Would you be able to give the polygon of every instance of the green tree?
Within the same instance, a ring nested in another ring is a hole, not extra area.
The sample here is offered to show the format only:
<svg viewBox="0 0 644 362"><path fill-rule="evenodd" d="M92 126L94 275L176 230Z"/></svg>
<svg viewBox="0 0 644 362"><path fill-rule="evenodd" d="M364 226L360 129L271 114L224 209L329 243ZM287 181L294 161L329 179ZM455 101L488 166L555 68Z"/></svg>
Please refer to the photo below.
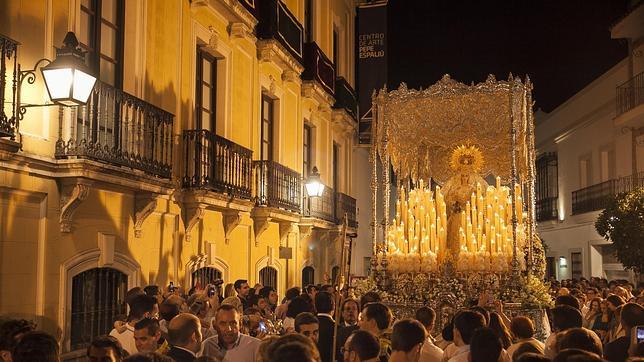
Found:
<svg viewBox="0 0 644 362"><path fill-rule="evenodd" d="M619 194L611 199L606 209L602 211L595 223L595 227L598 233L606 239L612 241L616 256L626 269L630 269L640 275L644 270L644 188L639 188L633 191Z"/></svg>

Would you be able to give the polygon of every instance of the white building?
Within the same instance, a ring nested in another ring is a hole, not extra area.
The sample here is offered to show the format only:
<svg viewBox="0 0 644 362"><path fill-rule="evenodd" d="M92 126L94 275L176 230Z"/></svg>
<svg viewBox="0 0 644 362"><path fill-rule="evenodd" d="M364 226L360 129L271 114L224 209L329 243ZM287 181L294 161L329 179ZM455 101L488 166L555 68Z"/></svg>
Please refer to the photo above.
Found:
<svg viewBox="0 0 644 362"><path fill-rule="evenodd" d="M537 190L537 208L540 236L547 246L547 273L559 279L600 276L610 279L632 278L632 274L624 269L611 252L611 242L604 239L595 231L594 223L604 206L607 197L616 193L644 186L644 4L641 2L611 29L611 38L628 40L629 47L628 56L550 113L537 112L536 132L538 153L537 164L538 183Z"/></svg>

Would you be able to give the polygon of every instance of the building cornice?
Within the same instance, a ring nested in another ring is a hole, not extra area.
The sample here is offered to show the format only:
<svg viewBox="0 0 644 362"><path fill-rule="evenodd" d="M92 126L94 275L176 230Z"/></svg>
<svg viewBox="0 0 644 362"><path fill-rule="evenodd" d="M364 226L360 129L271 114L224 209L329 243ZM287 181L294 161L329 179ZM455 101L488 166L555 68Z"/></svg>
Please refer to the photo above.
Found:
<svg viewBox="0 0 644 362"><path fill-rule="evenodd" d="M260 62L269 62L277 65L283 72L294 71L299 77L305 68L276 40L270 39L257 40L257 57Z"/></svg>
<svg viewBox="0 0 644 362"><path fill-rule="evenodd" d="M331 108L335 103L335 99L323 89L317 81L312 80L302 81L302 93L301 93L304 98L308 98L313 100L321 106L319 107L325 107Z"/></svg>
<svg viewBox="0 0 644 362"><path fill-rule="evenodd" d="M205 7L222 15L228 20L233 23L238 22L244 23L249 29L254 29L258 22L258 21L238 0L190 0L190 8L194 10L200 8Z"/></svg>

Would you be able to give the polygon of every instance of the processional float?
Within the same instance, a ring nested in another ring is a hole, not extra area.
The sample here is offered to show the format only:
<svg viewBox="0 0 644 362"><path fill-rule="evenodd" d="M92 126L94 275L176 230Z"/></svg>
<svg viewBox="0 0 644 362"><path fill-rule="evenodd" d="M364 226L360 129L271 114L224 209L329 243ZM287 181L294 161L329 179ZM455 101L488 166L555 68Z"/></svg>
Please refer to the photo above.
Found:
<svg viewBox="0 0 644 362"><path fill-rule="evenodd" d="M385 294L390 303L408 306L432 304L443 319L452 311L465 305L484 291L505 300L538 307L547 297L519 295L528 283L538 283L543 277L545 267L543 248L536 234L534 126L530 80L510 77L507 81L497 81L491 74L485 82L469 85L458 82L445 75L440 81L426 89L417 90L409 89L403 83L397 90L389 91L385 88L373 95L373 129L370 159L372 164L372 211L371 234L373 245L371 270L374 286Z"/></svg>

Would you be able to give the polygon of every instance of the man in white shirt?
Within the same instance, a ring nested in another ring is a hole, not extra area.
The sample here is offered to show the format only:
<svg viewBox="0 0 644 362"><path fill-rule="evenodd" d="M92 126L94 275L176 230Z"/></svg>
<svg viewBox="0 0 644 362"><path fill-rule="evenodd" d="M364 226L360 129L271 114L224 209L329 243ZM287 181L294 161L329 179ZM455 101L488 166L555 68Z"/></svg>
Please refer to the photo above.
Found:
<svg viewBox="0 0 644 362"><path fill-rule="evenodd" d="M134 325L143 318L158 317L159 310L156 298L144 294L134 297L130 303L130 312L127 323L119 322L115 322L115 327L109 334L117 339L125 350L131 355L132 354L138 353L134 337Z"/></svg>
<svg viewBox="0 0 644 362"><path fill-rule="evenodd" d="M447 361L452 362L468 362L469 358L470 346L471 339L475 330L485 326L485 319L480 313L472 311L462 311L454 318L454 327L453 331L454 337L454 344L456 345L457 349L454 355Z"/></svg>
<svg viewBox="0 0 644 362"><path fill-rule="evenodd" d="M427 332L427 338L421 349L420 362L441 362L443 355L443 350L434 344L434 340L431 334L431 332L434 326L436 314L432 308L424 306L420 308L416 311L415 318L417 320L424 326Z"/></svg>
<svg viewBox="0 0 644 362"><path fill-rule="evenodd" d="M226 305L221 305L217 311L212 325L218 334L203 341L203 350L202 355L212 357L217 361L228 362L255 362L260 343L259 339L246 335L240 333L240 315L238 311L234 306Z"/></svg>

